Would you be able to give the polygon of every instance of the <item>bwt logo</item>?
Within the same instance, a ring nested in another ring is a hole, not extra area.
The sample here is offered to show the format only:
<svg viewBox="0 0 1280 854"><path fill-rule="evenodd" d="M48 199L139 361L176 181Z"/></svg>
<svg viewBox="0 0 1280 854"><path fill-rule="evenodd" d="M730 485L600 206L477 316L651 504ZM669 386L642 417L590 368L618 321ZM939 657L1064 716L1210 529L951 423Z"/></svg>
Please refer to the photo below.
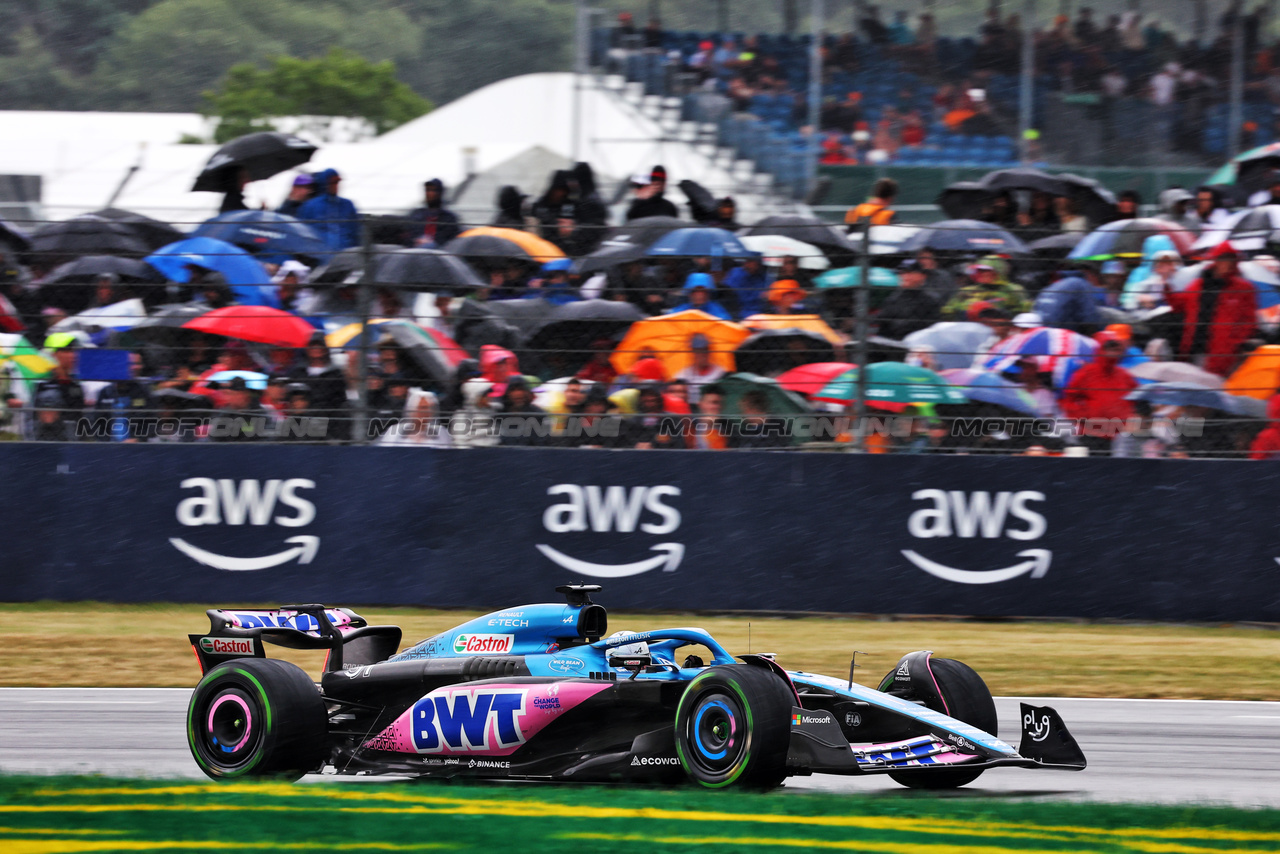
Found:
<svg viewBox="0 0 1280 854"><path fill-rule="evenodd" d="M1037 491L999 492L923 489L912 493L912 500L930 502L930 506L915 510L907 520L908 532L917 539L949 538L953 537L995 539L1002 537L1020 541L1038 540L1047 532L1048 524L1046 516L1027 505L1047 501L1045 494ZM979 571L963 570L937 563L912 550L902 550L901 554L917 567L944 580L967 584L985 584L1001 582L1029 573L1032 578L1041 578L1048 572L1053 553L1046 549L1028 549L1017 553L1018 557L1028 558L1024 562L997 570Z"/></svg>
<svg viewBox="0 0 1280 854"><path fill-rule="evenodd" d="M427 696L415 703L411 716L412 737L415 750L420 753L486 751L514 747L524 743L525 738L516 720L525 714L527 690L491 690L477 689L472 691L458 691L448 695ZM490 744L490 734L496 735L497 744Z"/></svg>
<svg viewBox="0 0 1280 854"><path fill-rule="evenodd" d="M669 485L628 487L567 484L558 484L547 488L547 495L566 499L546 507L542 515L543 528L553 534L590 532L631 534L637 531L654 536L666 536L678 530L683 517L677 508L666 502L681 496L681 488ZM684 544L668 542L652 546L650 550L663 553L649 559L623 564L601 564L576 559L546 544L538 544L535 548L557 565L583 575L602 578L617 578L637 575L661 567L667 572L675 571L684 556Z"/></svg>
<svg viewBox="0 0 1280 854"><path fill-rule="evenodd" d="M188 478L179 483L182 490L199 490L199 494L182 499L176 509L177 522L188 527L219 525L240 526L244 525L265 526L272 523L287 528L300 528L310 525L316 518L316 504L297 493L317 488L315 481L303 478L258 480L254 479L241 480L204 478ZM217 554L197 547L180 538L170 538L170 544L198 562L219 569L231 571L247 571L267 569L297 559L300 564L310 563L318 550L320 540L318 536L300 535L284 540L297 545L280 553L254 558L239 558Z"/></svg>

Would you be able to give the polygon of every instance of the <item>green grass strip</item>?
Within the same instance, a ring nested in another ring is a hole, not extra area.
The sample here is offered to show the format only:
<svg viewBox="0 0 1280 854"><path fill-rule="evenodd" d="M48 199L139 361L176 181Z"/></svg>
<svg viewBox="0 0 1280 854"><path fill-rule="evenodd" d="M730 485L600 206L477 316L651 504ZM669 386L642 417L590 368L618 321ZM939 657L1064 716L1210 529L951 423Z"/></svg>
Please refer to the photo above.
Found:
<svg viewBox="0 0 1280 854"><path fill-rule="evenodd" d="M321 782L301 785L263 782L124 781L93 777L0 777L0 850L10 854L77 854L81 852L192 851L520 851L605 850L621 854L671 852L859 851L880 854L993 854L1009 852L1142 852L1146 854L1207 854L1280 851L1280 810L1056 803L940 798L908 792L897 797L790 793L759 794L675 789L499 784Z"/></svg>

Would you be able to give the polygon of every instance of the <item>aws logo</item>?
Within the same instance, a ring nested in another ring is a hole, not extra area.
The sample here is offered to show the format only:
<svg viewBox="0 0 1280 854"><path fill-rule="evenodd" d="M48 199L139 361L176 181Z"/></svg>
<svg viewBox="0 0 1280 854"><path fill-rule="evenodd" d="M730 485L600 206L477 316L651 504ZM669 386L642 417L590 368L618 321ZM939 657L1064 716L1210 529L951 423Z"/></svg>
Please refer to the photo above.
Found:
<svg viewBox="0 0 1280 854"><path fill-rule="evenodd" d="M543 528L550 533L608 532L633 533L637 531L656 536L666 536L678 531L682 520L679 510L667 502L682 495L680 488L668 485L636 487L558 484L547 488L547 496L564 496L564 501L546 507L542 517ZM651 547L658 555L643 560L618 564L602 564L574 558L547 544L539 544L535 547L551 561L568 570L591 577L614 578L633 576L662 567L665 572L675 572L683 557L684 544L665 541Z"/></svg>
<svg viewBox="0 0 1280 854"><path fill-rule="evenodd" d="M910 534L917 539L947 538L951 537L997 539L1002 537L1023 542L1038 540L1046 533L1048 524L1044 515L1028 505L1047 501L1044 493L1036 491L1000 492L967 492L955 490L925 489L912 493L912 500L930 502L929 506L915 510L909 517L907 526ZM1033 578L1042 578L1049 570L1053 552L1046 549L1027 549L1017 553L1016 557L1027 558L1023 562L999 569L975 571L951 567L931 560L913 550L902 550L901 554L917 567L944 580L966 584L988 584L1006 581L1028 573Z"/></svg>
<svg viewBox="0 0 1280 854"><path fill-rule="evenodd" d="M310 525L316 518L316 504L297 493L316 488L316 483L308 479L235 480L231 479L189 478L179 483L182 490L199 490L198 494L184 498L177 505L176 516L179 523L188 527L221 525L240 526L247 524L257 526L272 524L287 528L301 528ZM218 554L198 547L180 538L170 538L169 542L180 551L200 563L217 569L231 571L251 571L267 569L296 559L301 564L311 563L319 549L320 537L311 535L297 535L283 541L294 546L281 552L260 557L242 558Z"/></svg>

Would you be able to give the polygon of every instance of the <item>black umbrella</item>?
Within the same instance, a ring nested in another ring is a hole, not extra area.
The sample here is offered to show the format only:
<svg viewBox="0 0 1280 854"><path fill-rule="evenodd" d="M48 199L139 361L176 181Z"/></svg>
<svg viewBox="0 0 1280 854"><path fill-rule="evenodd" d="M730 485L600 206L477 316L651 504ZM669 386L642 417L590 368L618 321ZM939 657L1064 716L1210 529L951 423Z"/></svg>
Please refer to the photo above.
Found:
<svg viewBox="0 0 1280 854"><path fill-rule="evenodd" d="M851 241L840 228L816 218L794 215L778 215L767 217L738 233L742 236L776 235L789 237L816 246L829 256L854 254L859 251L858 245Z"/></svg>
<svg viewBox="0 0 1280 854"><path fill-rule="evenodd" d="M619 243L610 245L604 245L587 255L574 260L571 271L579 275L587 275L623 264L644 258L648 250L647 246L636 243Z"/></svg>
<svg viewBox="0 0 1280 854"><path fill-rule="evenodd" d="M1056 176L1067 185L1067 196L1072 199L1076 212L1084 216L1092 223L1101 223L1109 221L1115 216L1117 199L1113 193L1098 181L1071 173L1062 173Z"/></svg>
<svg viewBox="0 0 1280 854"><path fill-rule="evenodd" d="M146 343L164 343L171 344L177 340L191 335L200 334L183 328L184 324L209 312L212 308L204 303L179 303L164 305L158 308L142 321L120 334L136 341Z"/></svg>
<svg viewBox="0 0 1280 854"><path fill-rule="evenodd" d="M533 260L527 251L513 241L493 235L481 234L480 235L462 236L453 239L444 248L445 252L465 257L491 259L513 259L532 262Z"/></svg>
<svg viewBox="0 0 1280 854"><path fill-rule="evenodd" d="M633 323L648 317L631 303L598 299L591 299L564 304L553 309L544 322L528 339L526 347L540 356L544 363L554 364L556 376L577 372L589 360L593 352L591 343L603 339L618 341Z"/></svg>
<svg viewBox="0 0 1280 854"><path fill-rule="evenodd" d="M254 254L286 256L327 257L332 252L311 226L292 216L264 210L239 210L226 212L204 222L192 232L192 237L208 237L230 243Z"/></svg>
<svg viewBox="0 0 1280 854"><path fill-rule="evenodd" d="M33 254L43 254L62 257L57 260L67 260L72 257L86 255L146 255L151 251L146 243L126 224L91 215L85 215L68 220L46 224L33 234L29 251Z"/></svg>
<svg viewBox="0 0 1280 854"><path fill-rule="evenodd" d="M1025 254L1026 246L1021 240L1003 228L981 221L959 219L941 221L926 226L903 243L901 249L904 254L911 254L927 248L935 252L973 254Z"/></svg>
<svg viewBox="0 0 1280 854"><path fill-rule="evenodd" d="M1065 232L1040 239L1028 244L1028 250L1034 255L1045 258L1065 258L1070 252L1086 236L1081 232Z"/></svg>
<svg viewBox="0 0 1280 854"><path fill-rule="evenodd" d="M309 284L343 284L354 274L358 277L364 266L364 247L354 247L343 250L335 255L324 265L316 269L309 279ZM405 247L396 244L375 243L371 249L376 264L379 257L401 250Z"/></svg>
<svg viewBox="0 0 1280 854"><path fill-rule="evenodd" d="M0 218L0 242L5 243L12 251L26 251L30 245L30 238L25 231Z"/></svg>
<svg viewBox="0 0 1280 854"><path fill-rule="evenodd" d="M375 279L378 284L403 286L406 290L423 291L448 291L463 295L486 286L486 282L461 258L442 250L422 248L401 248L378 256L375 266Z"/></svg>
<svg viewBox="0 0 1280 854"><path fill-rule="evenodd" d="M539 328L546 322L555 306L543 298L531 299L495 300L482 302L466 301L459 310L455 324L455 340L469 351L476 351L481 344L492 343L512 349L518 348Z"/></svg>
<svg viewBox="0 0 1280 854"><path fill-rule="evenodd" d="M94 212L90 215L125 224L140 238L145 242L151 251L184 239L187 235L172 225L135 212L116 208L107 208Z"/></svg>
<svg viewBox="0 0 1280 854"><path fill-rule="evenodd" d="M677 229L695 227L696 223L672 217L655 216L636 219L611 229L605 235L601 245L638 244L647 247L668 233Z"/></svg>
<svg viewBox="0 0 1280 854"><path fill-rule="evenodd" d="M81 257L56 268L43 280L43 284L70 283L91 283L104 274L115 274L121 281L140 283L161 283L165 281L164 277L151 266L140 260L118 256L104 255L90 255Z"/></svg>
<svg viewBox="0 0 1280 854"><path fill-rule="evenodd" d="M718 206L716 198L702 185L694 181L686 179L679 182L678 187L686 197L693 217L697 222L705 222L716 214Z"/></svg>
<svg viewBox="0 0 1280 854"><path fill-rule="evenodd" d="M962 181L947 186L935 201L947 216L956 219L977 219L982 216L987 207L995 196L994 192L978 181Z"/></svg>
<svg viewBox="0 0 1280 854"><path fill-rule="evenodd" d="M822 334L796 328L760 330L743 341L733 353L738 371L752 373L764 376L775 376L802 364L836 361L834 346Z"/></svg>
<svg viewBox="0 0 1280 854"><path fill-rule="evenodd" d="M221 146L211 157L195 181L192 191L227 192L234 189L234 179L241 168L248 170L250 180L259 180L267 178L308 161L318 149L312 144L292 134L273 132L260 132L238 137Z"/></svg>
<svg viewBox="0 0 1280 854"><path fill-rule="evenodd" d="M1027 190L1047 193L1051 195L1067 195L1068 183L1062 180L1061 176L1053 175L1031 167L1016 167L990 172L977 182L993 193L1009 190Z"/></svg>

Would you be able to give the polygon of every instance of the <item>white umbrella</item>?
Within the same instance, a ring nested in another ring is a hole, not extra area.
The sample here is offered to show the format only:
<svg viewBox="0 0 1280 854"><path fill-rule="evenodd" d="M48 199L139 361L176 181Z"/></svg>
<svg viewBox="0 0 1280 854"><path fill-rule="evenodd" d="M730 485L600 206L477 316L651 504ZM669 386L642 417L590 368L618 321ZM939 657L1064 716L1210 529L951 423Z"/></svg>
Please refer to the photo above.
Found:
<svg viewBox="0 0 1280 854"><path fill-rule="evenodd" d="M107 305L88 309L76 315L68 317L51 326L49 332L68 332L131 328L147 318L147 311L141 299L133 298Z"/></svg>
<svg viewBox="0 0 1280 854"><path fill-rule="evenodd" d="M919 227L902 225L883 225L870 227L871 255L900 254L902 244L921 230ZM861 247L861 237L852 234L849 239Z"/></svg>
<svg viewBox="0 0 1280 854"><path fill-rule="evenodd" d="M1221 377L1188 363L1165 361L1148 361L1129 368L1129 372L1135 377L1161 383L1176 382L1187 383L1213 389L1222 389L1224 383Z"/></svg>
<svg viewBox="0 0 1280 854"><path fill-rule="evenodd" d="M1218 228L1206 230L1193 245L1194 251L1211 249L1228 239L1237 250L1244 252L1252 252L1262 250L1275 232L1280 231L1280 205L1273 204L1247 209L1233 214Z"/></svg>
<svg viewBox="0 0 1280 854"><path fill-rule="evenodd" d="M795 256L801 268L811 270L824 270L830 267L830 262L824 253L814 245L784 235L754 235L739 238L746 247L763 255L763 263L767 266L781 266L783 256Z"/></svg>

